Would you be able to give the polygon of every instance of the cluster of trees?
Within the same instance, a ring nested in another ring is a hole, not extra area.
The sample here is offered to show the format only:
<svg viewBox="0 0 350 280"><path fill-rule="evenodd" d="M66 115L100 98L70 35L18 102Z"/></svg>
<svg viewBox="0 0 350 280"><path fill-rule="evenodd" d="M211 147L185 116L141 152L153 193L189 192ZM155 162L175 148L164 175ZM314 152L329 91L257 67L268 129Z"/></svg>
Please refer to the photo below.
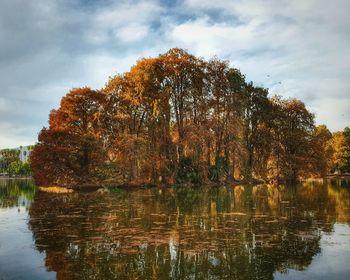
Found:
<svg viewBox="0 0 350 280"><path fill-rule="evenodd" d="M113 185L118 184L198 183L256 179L293 181L302 176L319 175L325 172L327 157L321 152L327 149L321 140L315 127L313 114L308 111L302 101L277 97L269 98L267 89L246 82L245 77L237 69L230 67L228 62L216 59L206 61L192 55L181 49L175 48L155 58L145 58L140 60L127 72L111 78L102 90L93 90L88 87L73 89L62 99L59 109L51 111L49 119L49 127L43 128L39 135L39 140L31 155L31 166L36 183L43 185L56 184L66 186L75 186L85 184L96 184Z"/></svg>
<svg viewBox="0 0 350 280"><path fill-rule="evenodd" d="M343 131L338 131L332 134L325 125L319 125L315 130L315 136L318 142L318 146L321 148L318 151L321 159L318 163L318 169L324 172L323 174L331 173L335 173L342 174L350 173L350 128L346 127Z"/></svg>
<svg viewBox="0 0 350 280"><path fill-rule="evenodd" d="M2 149L4 150L0 150L0 173L2 173L10 176L15 175L26 176L30 175L30 165L28 161L21 161L19 155L20 151L15 149Z"/></svg>

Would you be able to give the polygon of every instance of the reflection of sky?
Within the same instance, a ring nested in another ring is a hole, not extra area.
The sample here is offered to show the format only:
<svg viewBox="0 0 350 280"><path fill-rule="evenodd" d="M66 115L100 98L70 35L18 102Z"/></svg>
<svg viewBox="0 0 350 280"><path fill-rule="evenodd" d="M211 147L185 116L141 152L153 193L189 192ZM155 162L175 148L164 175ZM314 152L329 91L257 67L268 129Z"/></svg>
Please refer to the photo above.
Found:
<svg viewBox="0 0 350 280"><path fill-rule="evenodd" d="M315 256L309 267L304 271L289 270L287 274L275 273L275 279L303 279L307 280L314 279L327 279L348 280L350 273L350 226L343 224L334 224L334 231L330 234L323 234L320 243L322 249L321 253Z"/></svg>
<svg viewBox="0 0 350 280"><path fill-rule="evenodd" d="M206 189L165 189L152 195L153 190L142 190L125 193L125 200L112 193L97 197L92 194L82 196L77 194L66 200L65 196L37 193L32 205L29 192L26 199L22 192L36 189L23 185L19 188L16 184L9 184L6 192L2 192L3 198L11 197L13 203L0 209L0 275L8 279L25 276L25 279L54 279L56 274L45 270L45 255L40 253L35 249L35 245L45 249L49 260L57 262L49 268L60 271L59 263L71 264L77 274L79 268L86 266L86 245L95 252L89 256L94 257L98 252L105 253L96 265L96 270L101 267L101 263L113 268L115 259L123 250L132 260L136 256L138 270L145 272L153 263L161 269L170 266L167 275L175 279L179 276L184 265L191 263L197 257L198 270L205 271L206 267L201 265L207 263L212 271L221 266L225 270L231 253L235 256L248 258L249 268L260 267L260 260L270 265L269 276L276 267L289 267L297 267L301 260L304 271L289 270L287 274L274 273L275 279L347 279L350 272L349 262L350 250L350 227L346 224L349 220L349 191L347 187L324 186L308 184L298 189L300 196L295 197L286 189L272 191L264 186L255 186L252 193L248 187L235 188L243 195L232 196L227 188L219 188L219 191L206 193ZM281 222L282 230L272 224L272 217L284 217L287 213L291 214L289 221L296 226L286 227L285 220ZM288 204L303 205L299 213L296 208L273 203L268 198L276 198L279 202L281 198L290 200ZM305 219L312 216L309 226L303 222L299 225L298 213L304 214L309 211L315 215L306 214ZM240 263L235 260L228 264L234 270L240 271ZM31 207L31 231L28 227L28 207ZM254 196L256 209L251 210L251 203L247 203ZM257 214L251 219L251 211L258 211L267 215ZM283 240L287 231L292 234L289 240ZM270 212L271 205L282 211ZM333 224L340 212L342 219ZM327 228L327 232L318 232L319 228ZM17 195L8 196L12 189ZM321 253L314 255L320 245ZM87 222L81 227L81 218ZM269 250L271 245L276 247L274 251ZM58 238L60 238L60 246L56 247ZM138 254L132 248L138 246ZM315 231L320 233L321 241L318 234L312 235ZM285 247L293 252L284 252ZM123 264L123 260L119 259L118 264ZM72 260L80 260L74 265ZM66 234L74 231L74 235ZM313 248L316 242L318 248ZM130 259L124 259L129 264ZM293 197L299 201L292 201ZM31 238L35 235L36 241Z"/></svg>
<svg viewBox="0 0 350 280"><path fill-rule="evenodd" d="M32 233L27 224L28 214L25 206L21 206L17 207L9 208L4 209L0 208L0 279L25 279L36 279L55 279L56 273L53 272L49 273L46 271L44 258L45 256L34 249L34 242L32 237Z"/></svg>
<svg viewBox="0 0 350 280"><path fill-rule="evenodd" d="M171 279L175 279L176 277L176 264L178 256L178 238L176 238L177 232L175 232L175 236L172 234L170 237L169 244L170 258L171 264L171 268L170 275ZM174 231L173 232L174 234Z"/></svg>

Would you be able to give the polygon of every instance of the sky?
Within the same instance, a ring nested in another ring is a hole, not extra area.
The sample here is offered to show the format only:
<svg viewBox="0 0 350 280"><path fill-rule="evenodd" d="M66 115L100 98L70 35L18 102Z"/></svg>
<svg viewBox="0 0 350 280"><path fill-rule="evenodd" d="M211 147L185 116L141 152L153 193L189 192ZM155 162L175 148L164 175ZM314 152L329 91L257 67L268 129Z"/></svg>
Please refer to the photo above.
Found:
<svg viewBox="0 0 350 280"><path fill-rule="evenodd" d="M85 86L101 89L110 76L127 71L139 58L156 56L173 47L180 47L197 56L209 59L215 56L221 59L229 60L232 67L239 68L249 81L253 81L255 85L269 88L271 96L277 94L287 98L298 98L305 102L309 110L315 114L317 124L326 124L332 132L350 125L350 4L349 0L213 0L163 0L120 1L104 0L0 0L0 148L8 148L36 143L39 130L46 125L50 110L58 108L60 99L72 88Z"/></svg>

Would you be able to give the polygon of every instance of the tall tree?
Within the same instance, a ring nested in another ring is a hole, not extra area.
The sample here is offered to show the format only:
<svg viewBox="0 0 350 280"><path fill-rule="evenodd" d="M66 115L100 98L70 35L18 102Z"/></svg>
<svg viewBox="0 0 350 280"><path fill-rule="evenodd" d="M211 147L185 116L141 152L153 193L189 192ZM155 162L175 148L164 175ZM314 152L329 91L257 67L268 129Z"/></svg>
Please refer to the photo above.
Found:
<svg viewBox="0 0 350 280"><path fill-rule="evenodd" d="M350 173L350 130L347 126L343 131L339 131L334 133L331 140L331 145L333 149L332 167L331 170L332 172L343 173Z"/></svg>
<svg viewBox="0 0 350 280"><path fill-rule="evenodd" d="M311 147L313 138L314 124L314 115L309 112L302 101L294 99L284 100L276 96L272 101L274 109L273 121L274 131L274 147L273 154L278 177L282 177L286 181L292 183L296 181L305 171L310 170L313 161L312 156L313 156Z"/></svg>
<svg viewBox="0 0 350 280"><path fill-rule="evenodd" d="M34 148L31 155L32 168L34 178L41 184L48 184L73 185L85 183L93 183L101 175L99 171L104 160L105 151L103 149L103 135L100 128L100 114L102 109L104 97L100 92L92 90L88 88L78 88L70 91L67 95L62 98L59 110L50 111L49 128L43 128L39 136L39 142Z"/></svg>
<svg viewBox="0 0 350 280"><path fill-rule="evenodd" d="M344 154L344 159L345 163L342 169L342 171L346 173L350 173L350 128L346 126L343 132L343 133L345 137L345 141Z"/></svg>
<svg viewBox="0 0 350 280"><path fill-rule="evenodd" d="M259 87L255 87L251 82L245 86L242 97L242 101L243 105L242 109L243 131L243 141L246 151L246 160L245 164L244 175L247 180L251 179L253 174L252 173L255 159L253 154L256 154L258 148L261 149L261 143L259 143L259 130L262 126L266 125L270 115L271 106L268 97L268 92L266 89Z"/></svg>
<svg viewBox="0 0 350 280"><path fill-rule="evenodd" d="M229 66L229 62L216 59L205 61L177 47L155 58L145 58L138 60L130 70L111 78L100 92L86 88L72 89L62 100L59 108L50 112L49 127L43 129L39 135L39 142L31 153L33 174L39 184L77 185L87 183L111 184L190 183L210 181L222 182L226 181L233 182L234 177L249 181L253 178L268 180L272 176L292 181L312 170L325 170L326 167L316 166L314 162L326 161L326 144L329 133L324 129L314 130L313 116L300 100L284 100L280 98L268 99L268 90L246 82L239 70Z"/></svg>
<svg viewBox="0 0 350 280"><path fill-rule="evenodd" d="M184 156L185 149L186 127L187 124L192 111L192 104L196 104L198 94L201 94L203 85L203 81L201 78L203 74L202 61L189 54L182 49L174 48L159 57L162 61L164 74L164 90L170 93L170 100L172 116L174 118L175 128L177 135L176 148L177 146L177 156L178 160Z"/></svg>
<svg viewBox="0 0 350 280"><path fill-rule="evenodd" d="M334 151L331 141L332 139L332 133L328 129L326 125L318 125L314 131L314 135L313 144L311 148L313 151L313 155L312 159L314 159L313 168L313 173L318 176L322 177L331 172L332 166L332 159Z"/></svg>

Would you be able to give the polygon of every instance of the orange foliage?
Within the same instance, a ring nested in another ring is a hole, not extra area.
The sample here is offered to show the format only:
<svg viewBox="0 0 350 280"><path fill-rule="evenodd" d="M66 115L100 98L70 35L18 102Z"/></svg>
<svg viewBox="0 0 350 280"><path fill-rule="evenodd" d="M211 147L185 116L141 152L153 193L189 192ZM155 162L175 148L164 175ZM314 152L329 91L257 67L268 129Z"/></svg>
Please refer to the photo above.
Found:
<svg viewBox="0 0 350 280"><path fill-rule="evenodd" d="M49 185L77 186L83 184L145 184L182 182L199 183L210 180L233 182L236 178L249 180L253 177L266 180L275 177L285 179L293 179L304 174L302 170L314 168L315 162L311 147L314 127L313 115L309 113L301 101L296 100L268 99L268 90L246 82L239 70L230 67L228 62L216 59L205 61L192 55L181 49L175 48L155 58L145 58L138 61L128 72L112 77L101 91L84 88L73 89L63 97L59 108L50 112L49 127L42 130L39 136L39 141L31 155L33 175L38 184ZM244 177L234 178L235 174L243 174Z"/></svg>

